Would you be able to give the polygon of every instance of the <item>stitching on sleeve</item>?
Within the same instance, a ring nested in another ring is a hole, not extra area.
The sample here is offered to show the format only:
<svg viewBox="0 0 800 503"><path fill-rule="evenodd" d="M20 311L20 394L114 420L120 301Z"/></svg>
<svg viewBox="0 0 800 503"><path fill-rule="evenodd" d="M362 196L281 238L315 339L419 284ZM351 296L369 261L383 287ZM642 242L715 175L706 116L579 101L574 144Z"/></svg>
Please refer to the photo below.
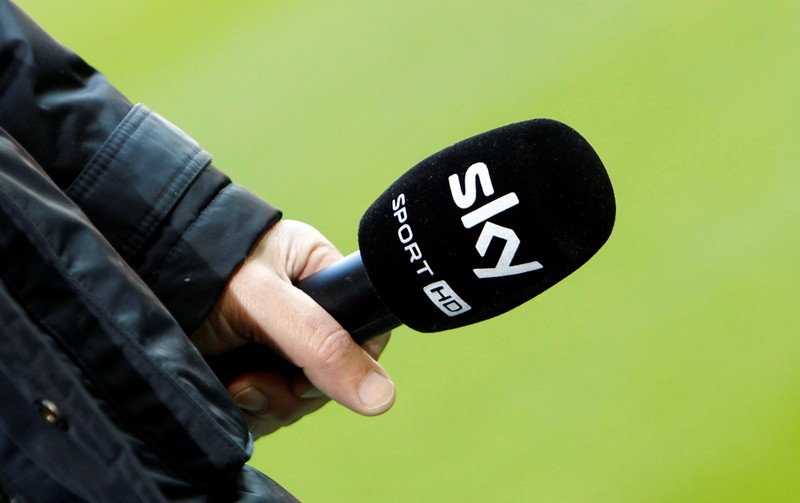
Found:
<svg viewBox="0 0 800 503"><path fill-rule="evenodd" d="M190 153L191 157L184 163L183 168L179 169L164 186L152 205L144 215L137 219L141 224L137 225L126 241L122 244L122 248L131 256L136 254L141 248L154 230L162 220L167 212L174 204L184 191L186 187L211 160L209 155L198 146Z"/></svg>
<svg viewBox="0 0 800 503"><path fill-rule="evenodd" d="M221 189L209 203L199 212L197 216L176 241L160 262L158 266L153 270L148 283L152 284L157 282L162 272L168 265L172 261L173 257L177 252L181 245L185 240L184 238L189 235L196 226L204 220L208 212L222 196L231 186L231 183Z"/></svg>
<svg viewBox="0 0 800 503"><path fill-rule="evenodd" d="M151 113L147 108L141 105L136 105L115 129L107 141L89 162L84 170L66 191L67 195L77 203L85 199L119 154L125 144Z"/></svg>

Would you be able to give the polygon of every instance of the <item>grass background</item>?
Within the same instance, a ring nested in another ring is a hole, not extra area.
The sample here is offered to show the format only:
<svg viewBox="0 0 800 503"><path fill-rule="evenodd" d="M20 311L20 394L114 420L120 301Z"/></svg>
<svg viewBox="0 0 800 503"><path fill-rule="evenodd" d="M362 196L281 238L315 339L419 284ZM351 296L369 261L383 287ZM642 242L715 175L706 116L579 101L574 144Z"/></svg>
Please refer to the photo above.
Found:
<svg viewBox="0 0 800 503"><path fill-rule="evenodd" d="M571 124L593 144L608 168L618 199L618 221L608 245L580 271L530 303L498 319L448 333L425 335L399 328L382 361L399 387L396 407L383 417L363 419L335 405L258 442L254 463L305 501L543 501L547 502L800 501L800 310L798 304L800 225L800 3L793 1L496 1L312 2L308 1L208 2L137 0L19 0L20 4L55 36L101 70L134 101L142 101L185 129L215 155L217 165L290 216L316 225L346 253L356 248L355 226L365 208L398 175L427 155L472 134L519 120L546 116Z"/></svg>

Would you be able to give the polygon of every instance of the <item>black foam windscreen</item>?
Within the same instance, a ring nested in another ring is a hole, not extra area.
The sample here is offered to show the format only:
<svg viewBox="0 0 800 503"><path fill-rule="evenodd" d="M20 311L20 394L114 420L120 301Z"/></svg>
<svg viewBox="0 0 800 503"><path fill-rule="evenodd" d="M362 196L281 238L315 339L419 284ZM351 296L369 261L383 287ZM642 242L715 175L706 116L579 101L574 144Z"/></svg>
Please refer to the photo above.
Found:
<svg viewBox="0 0 800 503"><path fill-rule="evenodd" d="M363 265L376 293L391 313L414 330L425 332L446 330L485 320L518 306L569 275L593 256L609 237L616 217L613 189L601 160L585 139L570 127L554 120L536 119L489 131L460 142L423 160L389 187L368 209L359 224L358 239Z"/></svg>

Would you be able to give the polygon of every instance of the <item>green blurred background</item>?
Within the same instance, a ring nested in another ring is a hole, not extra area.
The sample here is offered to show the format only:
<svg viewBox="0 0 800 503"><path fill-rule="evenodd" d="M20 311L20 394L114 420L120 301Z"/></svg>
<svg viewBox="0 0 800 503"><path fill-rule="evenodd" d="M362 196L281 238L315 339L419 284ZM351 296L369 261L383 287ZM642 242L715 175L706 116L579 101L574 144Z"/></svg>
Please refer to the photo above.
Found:
<svg viewBox="0 0 800 503"><path fill-rule="evenodd" d="M424 157L466 136L522 119L547 116L571 124L593 144L608 168L618 199L617 224L609 243L583 269L528 304L489 323L429 336L398 328L382 361L399 387L397 405L383 417L362 419L335 404L259 442L252 462L306 501L541 501L545 502L800 501L800 310L798 306L800 223L800 1L474 1L334 2L282 1L202 2L151 0L20 0L20 4L51 33L101 70L133 100L148 104L198 139L232 177L284 210L287 216L314 224L346 253L356 248L355 226L365 208L396 177Z"/></svg>

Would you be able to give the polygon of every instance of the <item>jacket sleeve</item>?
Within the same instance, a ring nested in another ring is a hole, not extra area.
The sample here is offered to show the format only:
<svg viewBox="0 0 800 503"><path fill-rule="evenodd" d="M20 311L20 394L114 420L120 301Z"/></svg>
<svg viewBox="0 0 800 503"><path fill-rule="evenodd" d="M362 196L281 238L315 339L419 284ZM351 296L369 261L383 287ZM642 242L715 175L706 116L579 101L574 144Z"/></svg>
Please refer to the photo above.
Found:
<svg viewBox="0 0 800 503"><path fill-rule="evenodd" d="M0 126L31 154L52 180L84 211L96 227L149 286L188 333L197 327L217 298L228 278L247 254L253 243L281 215L278 211L234 183L211 164L211 156L182 131L143 105L133 106L108 80L76 55L52 39L10 1L0 0Z"/></svg>

